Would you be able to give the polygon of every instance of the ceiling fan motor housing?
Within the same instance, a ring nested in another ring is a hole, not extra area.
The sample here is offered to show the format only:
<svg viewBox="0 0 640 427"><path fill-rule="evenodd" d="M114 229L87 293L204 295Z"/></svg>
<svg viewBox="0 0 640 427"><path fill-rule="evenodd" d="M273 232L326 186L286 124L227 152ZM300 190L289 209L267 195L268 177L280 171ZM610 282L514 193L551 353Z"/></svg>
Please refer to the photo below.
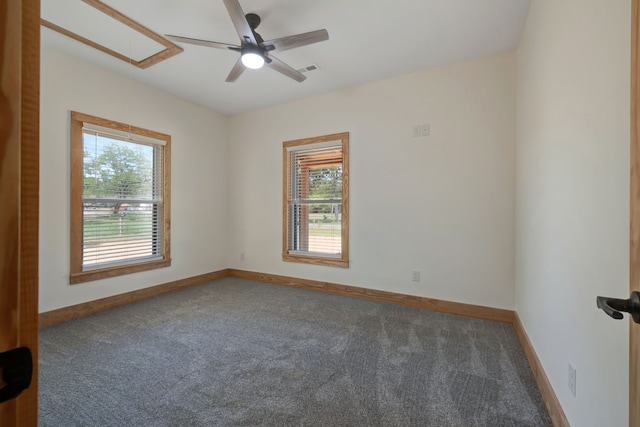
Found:
<svg viewBox="0 0 640 427"><path fill-rule="evenodd" d="M251 13L244 15L257 43L260 44L264 42L264 40L260 34L255 31L261 22L261 19L257 14Z"/></svg>
<svg viewBox="0 0 640 427"><path fill-rule="evenodd" d="M261 21L260 17L256 14L252 13L249 13L245 15L245 17L251 29L254 30L260 25Z"/></svg>

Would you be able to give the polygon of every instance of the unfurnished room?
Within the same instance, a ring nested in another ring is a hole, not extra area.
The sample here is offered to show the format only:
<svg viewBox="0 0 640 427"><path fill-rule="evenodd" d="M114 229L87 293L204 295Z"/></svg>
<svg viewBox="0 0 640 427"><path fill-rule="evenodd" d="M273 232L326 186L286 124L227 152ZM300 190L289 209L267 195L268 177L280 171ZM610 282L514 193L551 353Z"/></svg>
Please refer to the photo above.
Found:
<svg viewBox="0 0 640 427"><path fill-rule="evenodd" d="M396 1L280 0L11 0L0 4L0 165L0 320L0 426L418 426L639 427L640 418L640 0L400 0Z"/></svg>

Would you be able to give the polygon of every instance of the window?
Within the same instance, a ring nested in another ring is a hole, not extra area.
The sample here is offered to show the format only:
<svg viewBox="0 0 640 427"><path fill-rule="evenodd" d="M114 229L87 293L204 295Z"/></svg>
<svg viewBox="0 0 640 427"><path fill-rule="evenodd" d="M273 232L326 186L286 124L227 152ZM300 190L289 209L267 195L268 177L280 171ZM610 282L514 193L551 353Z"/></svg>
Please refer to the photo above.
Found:
<svg viewBox="0 0 640 427"><path fill-rule="evenodd" d="M348 257L348 150L349 133L342 133L299 140L283 142L284 173L283 186L283 261L299 262L348 268L349 264Z"/></svg>
<svg viewBox="0 0 640 427"><path fill-rule="evenodd" d="M78 283L169 266L170 262L170 136L160 133L72 111L71 116L71 258L70 283Z"/></svg>

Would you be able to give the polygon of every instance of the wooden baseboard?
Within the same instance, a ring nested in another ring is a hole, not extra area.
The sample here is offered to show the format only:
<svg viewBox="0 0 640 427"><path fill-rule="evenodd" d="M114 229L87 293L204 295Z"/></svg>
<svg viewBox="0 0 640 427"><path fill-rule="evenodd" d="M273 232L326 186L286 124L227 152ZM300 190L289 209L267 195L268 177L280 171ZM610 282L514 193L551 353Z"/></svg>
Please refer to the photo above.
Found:
<svg viewBox="0 0 640 427"><path fill-rule="evenodd" d="M398 304L418 308L508 323L513 323L513 311L434 299L333 283L327 282L233 269L227 269L175 281L147 288L41 313L39 317L39 328L73 319L177 290L230 276L244 279L325 292L346 296L357 297L377 301Z"/></svg>
<svg viewBox="0 0 640 427"><path fill-rule="evenodd" d="M513 325L520 342L531 367L535 379L544 401L546 407L552 420L554 427L571 427L559 402L555 393L529 338L526 333L519 317L517 313L515 313Z"/></svg>
<svg viewBox="0 0 640 427"><path fill-rule="evenodd" d="M63 308L42 313L39 316L39 326L40 328L88 315L134 302L150 298L162 294L224 278L229 276L229 269L222 270L191 277L170 282L126 293L100 299Z"/></svg>
<svg viewBox="0 0 640 427"><path fill-rule="evenodd" d="M514 312L509 310L473 305L440 300L385 291L376 290L313 280L233 269L229 269L230 276L250 280L289 286L304 289L320 291L346 296L357 297L371 300L396 304L435 311L454 314L483 319L508 323L513 323Z"/></svg>

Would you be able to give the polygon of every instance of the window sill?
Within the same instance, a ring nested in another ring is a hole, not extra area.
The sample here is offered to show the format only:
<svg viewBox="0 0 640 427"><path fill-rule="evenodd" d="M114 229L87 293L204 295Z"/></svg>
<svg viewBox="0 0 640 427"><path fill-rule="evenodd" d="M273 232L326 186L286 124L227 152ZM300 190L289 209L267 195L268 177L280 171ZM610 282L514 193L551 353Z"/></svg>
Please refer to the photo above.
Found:
<svg viewBox="0 0 640 427"><path fill-rule="evenodd" d="M165 260L160 260L112 267L81 272L71 273L69 281L70 284L77 284L97 280L133 273L167 267L171 265L171 259L167 259Z"/></svg>
<svg viewBox="0 0 640 427"><path fill-rule="evenodd" d="M349 260L337 258L323 257L304 255L282 254L282 260L286 262L290 262L303 263L326 266L344 268L349 268Z"/></svg>

